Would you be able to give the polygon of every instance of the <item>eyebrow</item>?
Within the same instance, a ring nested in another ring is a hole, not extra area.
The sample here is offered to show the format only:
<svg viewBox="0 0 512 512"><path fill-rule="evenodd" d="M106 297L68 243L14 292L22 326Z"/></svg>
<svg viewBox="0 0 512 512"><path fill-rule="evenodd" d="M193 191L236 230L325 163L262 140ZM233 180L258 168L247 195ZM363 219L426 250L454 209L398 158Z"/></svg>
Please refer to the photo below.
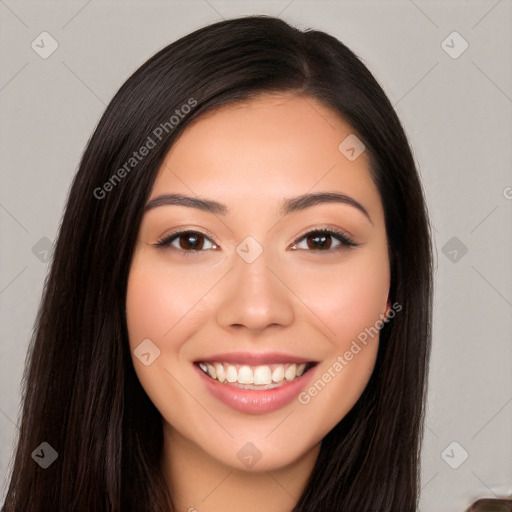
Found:
<svg viewBox="0 0 512 512"><path fill-rule="evenodd" d="M344 194L332 192L321 192L319 193L309 193L284 200L281 207L280 213L284 216L294 212L303 210L312 206L325 203L339 203L349 205L356 208L365 215L372 224L373 223L369 214L365 207L353 198ZM145 206L145 212L160 206L173 205L183 206L195 208L215 214L226 215L229 211L226 205L213 200L203 198L187 196L182 194L164 194L153 199Z"/></svg>

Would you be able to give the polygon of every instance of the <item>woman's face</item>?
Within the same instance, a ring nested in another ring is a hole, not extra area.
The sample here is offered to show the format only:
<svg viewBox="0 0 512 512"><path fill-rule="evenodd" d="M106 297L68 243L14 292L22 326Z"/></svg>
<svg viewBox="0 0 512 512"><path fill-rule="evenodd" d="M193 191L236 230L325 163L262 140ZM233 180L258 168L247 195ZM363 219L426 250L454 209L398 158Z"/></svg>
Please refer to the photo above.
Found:
<svg viewBox="0 0 512 512"><path fill-rule="evenodd" d="M143 388L161 414L170 439L184 439L193 447L222 463L241 469L269 470L287 466L317 449L320 441L351 409L366 386L374 367L378 345L377 331L388 308L390 276L383 210L379 195L371 178L367 154L354 144L351 127L331 110L311 97L285 93L266 95L204 115L189 126L169 152L157 176L139 232L127 289L127 322L134 367Z"/></svg>

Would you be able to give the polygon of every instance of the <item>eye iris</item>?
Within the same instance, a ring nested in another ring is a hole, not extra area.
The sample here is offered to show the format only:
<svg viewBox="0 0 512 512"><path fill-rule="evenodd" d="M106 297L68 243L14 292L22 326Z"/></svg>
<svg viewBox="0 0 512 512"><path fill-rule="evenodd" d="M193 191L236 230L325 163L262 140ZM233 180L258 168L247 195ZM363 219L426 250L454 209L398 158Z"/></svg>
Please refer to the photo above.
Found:
<svg viewBox="0 0 512 512"><path fill-rule="evenodd" d="M181 235L179 239L180 247L186 250L202 250L204 243L204 238L202 235L198 235L193 233L190 233L185 235Z"/></svg>
<svg viewBox="0 0 512 512"><path fill-rule="evenodd" d="M331 245L331 236L323 234L317 234L315 235L309 235L307 238L308 247L314 249L329 249ZM313 241L313 246L310 245L310 241Z"/></svg>

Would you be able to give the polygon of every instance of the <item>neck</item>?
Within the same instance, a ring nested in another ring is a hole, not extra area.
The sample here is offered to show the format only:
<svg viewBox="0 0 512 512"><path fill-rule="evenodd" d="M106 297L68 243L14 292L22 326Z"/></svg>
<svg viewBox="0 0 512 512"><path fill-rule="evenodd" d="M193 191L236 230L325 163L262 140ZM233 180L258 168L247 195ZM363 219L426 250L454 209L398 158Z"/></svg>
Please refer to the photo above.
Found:
<svg viewBox="0 0 512 512"><path fill-rule="evenodd" d="M175 512L216 512L232 510L235 503L238 509L247 512L290 512L297 503L305 488L319 452L319 444L301 458L284 467L269 471L246 471L229 466L212 457L198 446L181 435L164 422L164 442L162 454L162 470L169 487Z"/></svg>

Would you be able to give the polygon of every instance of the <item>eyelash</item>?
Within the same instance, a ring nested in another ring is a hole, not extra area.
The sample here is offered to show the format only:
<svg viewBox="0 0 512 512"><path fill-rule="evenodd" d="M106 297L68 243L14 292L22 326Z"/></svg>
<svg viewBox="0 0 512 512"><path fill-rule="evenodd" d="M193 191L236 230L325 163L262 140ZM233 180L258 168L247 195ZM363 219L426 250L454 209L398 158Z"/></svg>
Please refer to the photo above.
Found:
<svg viewBox="0 0 512 512"><path fill-rule="evenodd" d="M346 234L336 230L324 228L317 228L311 230L297 238L293 243L294 246L309 236L314 234L319 235L326 235L336 239L340 242L340 246L324 250L320 249L298 249L318 253L322 252L329 253L345 249L355 248L361 244L356 243L349 237ZM154 244L156 247L163 248L168 247L174 241L180 238L180 236L188 234L199 235L210 241L214 246L219 247L210 238L210 237L199 231L191 230L185 230L172 233L160 239ZM186 250L179 248L173 248L182 252L187 256L194 256L201 252L205 252L205 250Z"/></svg>

